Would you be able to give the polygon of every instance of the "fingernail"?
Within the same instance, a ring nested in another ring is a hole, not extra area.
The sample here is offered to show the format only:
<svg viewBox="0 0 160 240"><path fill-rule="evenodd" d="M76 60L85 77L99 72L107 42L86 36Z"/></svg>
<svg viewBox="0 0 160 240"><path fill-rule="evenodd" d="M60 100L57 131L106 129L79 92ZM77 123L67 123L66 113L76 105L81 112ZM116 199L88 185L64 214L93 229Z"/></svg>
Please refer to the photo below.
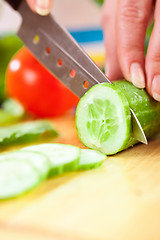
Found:
<svg viewBox="0 0 160 240"><path fill-rule="evenodd" d="M154 99L158 101L160 101L160 93L157 92L158 88L160 92L160 75L155 75L157 76L154 76L152 84L152 94Z"/></svg>
<svg viewBox="0 0 160 240"><path fill-rule="evenodd" d="M37 0L36 3L36 12L41 15L44 16L49 14L50 10L50 2L47 0Z"/></svg>
<svg viewBox="0 0 160 240"><path fill-rule="evenodd" d="M131 81L136 87L141 88L145 88L145 80L144 73L140 64L138 63L132 63L130 67L130 76L131 80L130 78Z"/></svg>

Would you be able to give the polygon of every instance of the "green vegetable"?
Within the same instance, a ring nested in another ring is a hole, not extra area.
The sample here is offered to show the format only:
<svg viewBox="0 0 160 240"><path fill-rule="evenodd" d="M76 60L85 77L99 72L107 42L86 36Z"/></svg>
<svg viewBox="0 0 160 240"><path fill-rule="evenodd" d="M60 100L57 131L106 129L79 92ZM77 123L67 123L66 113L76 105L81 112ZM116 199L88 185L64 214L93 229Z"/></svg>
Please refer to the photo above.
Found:
<svg viewBox="0 0 160 240"><path fill-rule="evenodd" d="M12 57L23 45L22 41L14 34L4 34L6 35L2 35L0 39L0 55L1 59L0 70L0 102L6 97L5 90L5 75L8 64Z"/></svg>
<svg viewBox="0 0 160 240"><path fill-rule="evenodd" d="M80 157L77 169L81 170L85 170L99 167L104 161L106 159L106 155L98 151L90 149L81 149Z"/></svg>
<svg viewBox="0 0 160 240"><path fill-rule="evenodd" d="M145 55L147 52L148 46L151 34L153 29L154 23L154 21L147 29L146 35L145 38Z"/></svg>
<svg viewBox="0 0 160 240"><path fill-rule="evenodd" d="M102 6L104 2L104 0L94 0L94 2L95 2L100 6Z"/></svg>
<svg viewBox="0 0 160 240"><path fill-rule="evenodd" d="M14 197L15 197L28 191L32 189L42 182L39 174L37 170L30 164L22 158L21 161L16 159L9 156L7 159L5 156L5 159L1 158L0 163L0 199L8 199Z"/></svg>
<svg viewBox="0 0 160 240"><path fill-rule="evenodd" d="M131 133L131 115L128 101L122 92L115 86L109 83L103 83L94 86L81 98L78 104L76 112L76 126L79 137L83 144L89 148L96 149L106 154L112 154L124 149L127 143Z"/></svg>
<svg viewBox="0 0 160 240"><path fill-rule="evenodd" d="M132 108L136 115L144 131L147 138L149 139L156 135L160 130L160 103L154 100L146 91L146 90L137 88L129 82L124 80L120 80L120 81L115 82L115 86L121 89L127 98L128 101L131 108ZM131 146L138 142L137 141L131 137L130 138L126 147L127 149L130 145Z"/></svg>
<svg viewBox="0 0 160 240"><path fill-rule="evenodd" d="M21 150L33 151L45 154L48 158L51 164L51 167L49 175L52 176L68 171L75 170L77 167L80 155L80 150L78 147L70 145L60 144L55 144L50 143L46 144L43 144L26 147Z"/></svg>
<svg viewBox="0 0 160 240"><path fill-rule="evenodd" d="M95 168L99 166L103 163L107 156L95 150L85 149L81 149L75 146L71 145L53 143L51 144L43 144L35 145L23 148L17 151L10 152L0 155L0 199L6 199L18 196L26 192L40 184L44 180L48 177L68 171L77 170L85 170Z"/></svg>
<svg viewBox="0 0 160 240"><path fill-rule="evenodd" d="M16 161L25 161L29 164L36 169L39 174L41 180L47 179L50 168L51 167L50 162L47 157L43 154L41 154L37 152L27 151L23 151L23 150L21 151L17 151L9 152L5 154L0 155L0 163L1 161L2 160L7 161L9 159L16 159Z"/></svg>
<svg viewBox="0 0 160 240"><path fill-rule="evenodd" d="M129 106L132 108L140 122L145 133L148 139L155 135L160 129L160 103L154 100L142 89L138 89L130 83L124 80L122 81L118 81L113 84L105 83L100 84L93 87L83 96L78 104L76 112L76 125L78 134L80 139L83 143L86 146L93 149L96 149L106 154L110 155L114 154L131 146L137 143L138 141L131 137L132 126L131 115Z"/></svg>
<svg viewBox="0 0 160 240"><path fill-rule="evenodd" d="M23 107L17 100L11 99L6 99L6 100L2 102L0 110L0 125L5 125L12 124L20 120L25 115L25 111Z"/></svg>
<svg viewBox="0 0 160 240"><path fill-rule="evenodd" d="M3 127L0 127L0 146L4 146L17 143L24 143L32 141L37 140L38 137L54 137L58 135L58 134L49 121L41 120L37 120L35 121L29 121L12 125Z"/></svg>

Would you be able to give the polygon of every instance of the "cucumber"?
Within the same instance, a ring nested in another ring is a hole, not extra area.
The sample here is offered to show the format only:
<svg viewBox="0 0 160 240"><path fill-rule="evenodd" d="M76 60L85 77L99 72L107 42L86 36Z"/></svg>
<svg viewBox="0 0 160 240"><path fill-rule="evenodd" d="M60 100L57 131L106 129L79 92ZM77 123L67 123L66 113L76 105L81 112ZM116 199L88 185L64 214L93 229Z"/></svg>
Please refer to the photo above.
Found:
<svg viewBox="0 0 160 240"><path fill-rule="evenodd" d="M20 118L20 117L24 116L25 112L25 110L23 106L22 106L20 102L15 99L11 98L10 98L6 99L6 100L2 102L1 107L5 112L7 112L13 116L16 117Z"/></svg>
<svg viewBox="0 0 160 240"><path fill-rule="evenodd" d="M62 173L66 171L75 170L85 170L92 169L98 167L103 163L107 156L98 151L89 149L81 149L72 145L60 144L41 144L39 145L35 145L23 148L17 151L10 152L0 155L0 199L7 199L11 198L16 197L34 188L47 178L47 177Z"/></svg>
<svg viewBox="0 0 160 240"><path fill-rule="evenodd" d="M147 93L144 89L139 89L127 81L122 80L113 83L113 84L106 83L98 84L93 87L83 96L78 104L76 112L76 126L78 135L83 144L88 147L99 150L107 155L111 155L128 148L139 142L137 140L131 137L132 127L132 121L129 107L131 107L135 113L142 126L148 140L160 131L160 103L152 99ZM99 105L97 104L99 101Z"/></svg>
<svg viewBox="0 0 160 240"><path fill-rule="evenodd" d="M26 161L22 160L23 161L20 161L15 158L10 158L9 156L9 159L2 160L2 158L1 157L0 166L0 199L7 199L12 198L29 191L41 183L41 179L39 174L33 166Z"/></svg>
<svg viewBox="0 0 160 240"><path fill-rule="evenodd" d="M24 108L23 107L17 100L11 99L6 99L6 100L2 102L0 112L0 125L5 125L12 124L20 120L24 116L25 112Z"/></svg>
<svg viewBox="0 0 160 240"><path fill-rule="evenodd" d="M139 89L137 88L129 82L124 80L120 80L115 82L114 85L116 85L125 95L126 96L130 106L132 108L136 115L142 127L147 138L148 139L150 139L157 134L160 130L160 103L156 101L143 89ZM139 142L131 137L130 138L126 147L127 148Z"/></svg>
<svg viewBox="0 0 160 240"><path fill-rule="evenodd" d="M50 162L46 156L46 155L34 152L28 151L14 151L4 154L0 155L0 161L3 160L9 160L16 159L16 161L25 161L27 162L35 168L38 172L40 176L40 179L43 180L47 178L48 176L49 171L51 166Z"/></svg>
<svg viewBox="0 0 160 240"><path fill-rule="evenodd" d="M50 136L57 136L58 134L56 130L53 127L51 123L51 122L44 120L37 120L33 121L29 121L12 125L3 127L0 127L0 145L3 146L10 144L20 143L24 143L36 140L38 137L45 136L45 137Z"/></svg>
<svg viewBox="0 0 160 240"><path fill-rule="evenodd" d="M113 154L117 152L122 150L126 145L130 137L131 133L131 114L129 104L127 99L123 93L115 85L108 83L101 83L103 84L98 84L89 89L80 100L77 107L76 112L76 126L78 135L83 144L88 147L94 149L98 150L106 154Z"/></svg>
<svg viewBox="0 0 160 240"><path fill-rule="evenodd" d="M63 144L53 143L45 143L47 144L42 144L26 147L21 150L33 151L45 154L48 158L51 164L51 167L49 175L50 177L55 175L60 174L67 171L75 170L77 167L80 155L80 148L79 148L75 146Z"/></svg>
<svg viewBox="0 0 160 240"><path fill-rule="evenodd" d="M99 167L104 161L106 159L106 155L98 151L90 149L81 149L80 157L77 169L80 170L86 170Z"/></svg>

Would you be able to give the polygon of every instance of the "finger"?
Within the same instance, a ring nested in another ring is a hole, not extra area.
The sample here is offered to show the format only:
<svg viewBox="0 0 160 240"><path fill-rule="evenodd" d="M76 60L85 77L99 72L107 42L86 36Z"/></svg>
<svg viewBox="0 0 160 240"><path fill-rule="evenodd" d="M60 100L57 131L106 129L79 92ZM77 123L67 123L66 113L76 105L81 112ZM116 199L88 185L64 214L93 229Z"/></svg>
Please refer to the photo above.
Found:
<svg viewBox="0 0 160 240"><path fill-rule="evenodd" d="M148 22L152 4L152 0L119 0L118 4L117 13L117 20L116 24L117 32L117 45L118 57L121 68L124 75L126 79L130 81L136 86L140 88L145 88L144 60L144 45L146 30Z"/></svg>
<svg viewBox="0 0 160 240"><path fill-rule="evenodd" d="M160 0L157 0L155 8L154 21L154 27L151 36L148 48L146 59L146 67L147 85L147 89L150 94L157 100L160 101L160 13Z"/></svg>
<svg viewBox="0 0 160 240"><path fill-rule="evenodd" d="M36 12L41 15L48 15L51 9L53 4L53 0L27 0L27 2L31 9L35 12Z"/></svg>
<svg viewBox="0 0 160 240"><path fill-rule="evenodd" d="M102 11L102 25L104 37L105 53L105 72L107 76L110 80L114 80L118 79L122 77L122 75L119 64L117 55L116 40L116 31L115 27L116 19L116 10L117 0L110 1L106 0L106 1L104 4Z"/></svg>

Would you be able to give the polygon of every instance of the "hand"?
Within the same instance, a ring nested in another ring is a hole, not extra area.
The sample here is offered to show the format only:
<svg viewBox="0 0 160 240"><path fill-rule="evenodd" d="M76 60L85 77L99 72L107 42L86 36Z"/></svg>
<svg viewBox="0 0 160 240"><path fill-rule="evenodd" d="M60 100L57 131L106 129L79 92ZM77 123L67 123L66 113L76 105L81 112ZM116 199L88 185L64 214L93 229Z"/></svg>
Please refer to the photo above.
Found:
<svg viewBox="0 0 160 240"><path fill-rule="evenodd" d="M53 1L54 0L26 0L31 9L35 12L36 12L41 15L48 15L52 7Z"/></svg>
<svg viewBox="0 0 160 240"><path fill-rule="evenodd" d="M106 0L103 7L102 14L102 26L103 26L106 51L106 75L112 80L119 79L123 76L129 81L139 88L146 88L150 95L157 100L160 101L160 0L156 1L155 7L153 7L155 0ZM153 12L154 14L154 27L151 36L146 57L144 53L144 43L146 31L148 25L153 19Z"/></svg>

